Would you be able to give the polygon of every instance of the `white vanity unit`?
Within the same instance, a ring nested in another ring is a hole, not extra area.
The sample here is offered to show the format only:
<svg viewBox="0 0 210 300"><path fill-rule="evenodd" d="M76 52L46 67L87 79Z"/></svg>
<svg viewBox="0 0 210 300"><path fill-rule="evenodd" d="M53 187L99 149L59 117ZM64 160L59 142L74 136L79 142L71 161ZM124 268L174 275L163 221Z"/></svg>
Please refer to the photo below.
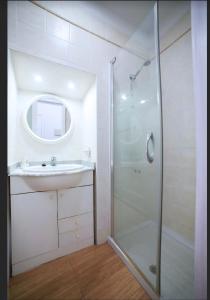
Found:
<svg viewBox="0 0 210 300"><path fill-rule="evenodd" d="M40 264L83 248L94 244L93 199L93 167L83 166L79 169L65 168L62 172L62 167L58 168L59 164L54 168L49 166L48 171L46 167L42 173L40 166L36 167L32 166L25 169L17 168L10 173L11 223L12 276L30 269Z"/></svg>

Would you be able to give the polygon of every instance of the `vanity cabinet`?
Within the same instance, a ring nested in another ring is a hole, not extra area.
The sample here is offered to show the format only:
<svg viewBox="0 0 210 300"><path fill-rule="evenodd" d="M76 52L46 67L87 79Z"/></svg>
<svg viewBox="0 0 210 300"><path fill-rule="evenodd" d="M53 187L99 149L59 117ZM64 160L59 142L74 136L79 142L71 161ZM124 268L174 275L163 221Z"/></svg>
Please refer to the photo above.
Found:
<svg viewBox="0 0 210 300"><path fill-rule="evenodd" d="M66 255L83 248L94 244L93 202L93 171L84 172L84 180L87 185L66 188L66 189L50 191L41 191L25 192L31 188L27 186L29 181L20 176L11 176L10 179L11 219L12 268L12 276L28 270L43 263L64 255ZM17 180L20 184L17 189Z"/></svg>
<svg viewBox="0 0 210 300"><path fill-rule="evenodd" d="M15 264L28 258L37 256L46 252L56 249L58 245L57 230L57 197L56 192L38 192L32 193L14 195L11 196L11 207L12 251L12 262Z"/></svg>

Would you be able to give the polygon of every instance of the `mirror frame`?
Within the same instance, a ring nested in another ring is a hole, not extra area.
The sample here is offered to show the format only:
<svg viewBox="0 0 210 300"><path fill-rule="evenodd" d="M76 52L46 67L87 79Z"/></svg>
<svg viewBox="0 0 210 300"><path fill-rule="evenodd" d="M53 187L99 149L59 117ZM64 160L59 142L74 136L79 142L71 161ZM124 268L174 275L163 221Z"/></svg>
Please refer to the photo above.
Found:
<svg viewBox="0 0 210 300"><path fill-rule="evenodd" d="M56 144L61 142L67 139L71 135L73 128L73 123L74 125L73 119L70 108L68 102L61 97L53 95L54 94L40 94L40 95L33 97L27 104L24 110L23 111L23 117L22 115L23 124L24 128L29 135L34 139L39 142L46 144ZM55 100L58 101L62 102L68 111L70 115L71 121L70 126L67 132L61 137L57 139L53 140L49 140L42 138L35 134L29 126L27 119L27 117L28 111L32 104L37 101L41 98L43 99L45 98L49 98L49 96Z"/></svg>

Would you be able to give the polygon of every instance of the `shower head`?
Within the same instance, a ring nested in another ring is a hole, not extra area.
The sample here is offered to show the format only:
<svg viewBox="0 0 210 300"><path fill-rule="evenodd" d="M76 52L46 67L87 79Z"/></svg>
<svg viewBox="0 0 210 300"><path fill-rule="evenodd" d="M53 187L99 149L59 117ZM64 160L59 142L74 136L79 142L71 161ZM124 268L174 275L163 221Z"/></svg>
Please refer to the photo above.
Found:
<svg viewBox="0 0 210 300"><path fill-rule="evenodd" d="M144 66L147 66L151 64L151 62L152 61L149 60L145 61L141 67L136 73L134 76L134 74L130 74L129 77L130 80L134 81L141 71Z"/></svg>

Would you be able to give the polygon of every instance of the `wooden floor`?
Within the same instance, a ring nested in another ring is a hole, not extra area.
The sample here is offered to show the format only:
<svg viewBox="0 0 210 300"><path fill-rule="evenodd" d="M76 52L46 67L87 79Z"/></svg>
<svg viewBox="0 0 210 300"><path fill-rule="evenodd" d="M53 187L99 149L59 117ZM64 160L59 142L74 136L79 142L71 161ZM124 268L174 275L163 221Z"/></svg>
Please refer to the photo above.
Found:
<svg viewBox="0 0 210 300"><path fill-rule="evenodd" d="M137 282L133 276L108 244L104 244L99 246L92 246L79 251L72 254L44 264L28 272L22 273L10 279L10 300L35 300L39 299L52 300L58 300L88 299L97 300L101 299L106 300L135 300L140 299L149 300L149 297L141 286Z"/></svg>

